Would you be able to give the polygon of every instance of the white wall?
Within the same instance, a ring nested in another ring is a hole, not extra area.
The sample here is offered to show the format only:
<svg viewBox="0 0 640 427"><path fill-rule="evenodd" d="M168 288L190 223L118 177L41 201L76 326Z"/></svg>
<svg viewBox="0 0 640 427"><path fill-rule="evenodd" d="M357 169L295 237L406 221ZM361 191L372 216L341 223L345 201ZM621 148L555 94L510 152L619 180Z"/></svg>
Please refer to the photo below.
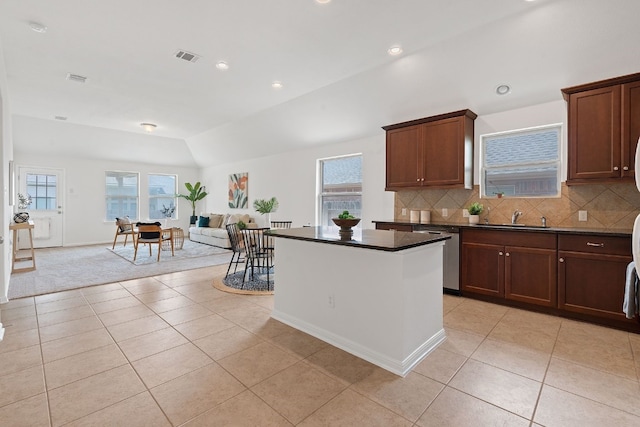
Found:
<svg viewBox="0 0 640 427"><path fill-rule="evenodd" d="M15 152L16 171L20 166L41 167L63 169L65 181L64 198L62 202L64 214L63 233L63 246L69 246L110 242L114 239L115 228L114 221L105 221L105 171L110 170L140 172L140 218L144 220L148 219L147 173L174 173L178 175L178 191L185 194L184 181L192 182L198 180L198 170L194 168L162 166L131 162L116 162L109 160L99 160L20 153ZM171 223L187 230L189 224L190 208L186 200L178 199L178 220Z"/></svg>
<svg viewBox="0 0 640 427"><path fill-rule="evenodd" d="M253 209L252 203L256 199L276 196L279 202L279 210L271 215L272 220L292 220L294 228L308 224L316 225L316 178L317 160L323 158L358 153L363 154L363 195L362 228L374 228L371 220L381 220L393 218L394 196L392 192L385 192L385 133L381 130L378 136L353 141L322 146L218 166L204 168L202 172L202 180L210 194L205 200L206 204L200 211L249 213L264 224L265 219ZM249 208L242 210L228 208L228 175L247 171L249 175Z"/></svg>
<svg viewBox="0 0 640 427"><path fill-rule="evenodd" d="M567 120L567 103L563 100L550 102L488 115L480 116L475 120L474 169L474 184L479 184L479 163L480 145L479 143L481 135L559 123L563 123L562 134L561 153L562 159L561 164L562 168L561 177L561 181L566 181L567 164L567 130L566 126Z"/></svg>

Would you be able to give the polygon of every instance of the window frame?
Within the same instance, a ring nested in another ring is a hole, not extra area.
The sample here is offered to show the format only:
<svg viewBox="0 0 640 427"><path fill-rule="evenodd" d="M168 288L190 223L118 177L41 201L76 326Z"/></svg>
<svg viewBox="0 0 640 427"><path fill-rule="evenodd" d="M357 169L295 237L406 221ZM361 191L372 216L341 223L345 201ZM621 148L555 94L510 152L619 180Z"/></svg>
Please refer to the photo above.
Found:
<svg viewBox="0 0 640 427"><path fill-rule="evenodd" d="M131 198L131 196L122 195L120 196L115 196L108 194L107 188L108 184L107 179L111 176L119 175L124 177L129 176L135 176L136 180L136 192L135 199L136 205L135 214L135 218L131 218L131 220L137 220L140 216L140 172L128 171L106 170L105 173L105 210L104 210L106 222L110 222L115 220L115 218L109 218L109 199L124 199ZM127 216L125 212L121 210L116 217L122 217Z"/></svg>
<svg viewBox="0 0 640 427"><path fill-rule="evenodd" d="M148 198L147 203L148 215L150 220L161 220L168 219L175 220L179 219L178 216L178 199L177 195L178 189L177 187L178 183L178 175L169 173L147 173L147 194ZM152 187L150 181L152 176L168 176L174 178L173 198L173 205L175 209L171 217L163 217L156 218L152 216L152 201L156 199L163 199L172 198L167 195L152 195L151 192Z"/></svg>
<svg viewBox="0 0 640 427"><path fill-rule="evenodd" d="M554 195L508 195L509 198L561 198L562 167L563 153L562 154L563 123L553 123L544 125L486 134L480 136L479 145L479 198L489 199L501 197L497 195L489 195L485 194L486 190L488 186L485 181L486 177L485 170L513 169L519 167L537 165L548 165L555 164L556 168L556 191ZM549 131L550 130L555 130L557 135L557 151L558 155L556 160L543 162L522 162L487 168L485 165L486 148L488 141L486 139L507 136L532 134L532 133Z"/></svg>
<svg viewBox="0 0 640 427"><path fill-rule="evenodd" d="M327 224L323 224L324 213L323 208L324 204L323 201L325 196L336 196L340 197L347 196L358 196L361 206L360 210L362 214L363 190L363 179L360 180L360 191L354 192L324 192L324 181L323 166L326 161L337 160L352 157L360 157L361 166L364 160L364 157L362 153L354 153L344 155L322 158L317 160L317 177L316 200L316 223L325 227L338 228L330 220ZM360 228L362 224L358 224L355 228ZM361 176L362 174L362 166L361 168Z"/></svg>

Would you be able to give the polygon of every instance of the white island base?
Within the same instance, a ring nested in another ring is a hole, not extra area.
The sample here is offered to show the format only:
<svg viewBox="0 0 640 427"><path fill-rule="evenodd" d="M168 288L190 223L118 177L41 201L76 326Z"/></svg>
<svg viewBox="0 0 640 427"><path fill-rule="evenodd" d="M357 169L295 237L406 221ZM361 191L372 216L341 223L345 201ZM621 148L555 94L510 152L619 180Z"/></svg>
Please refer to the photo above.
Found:
<svg viewBox="0 0 640 427"><path fill-rule="evenodd" d="M446 338L443 326L443 241L393 252L276 237L277 273L273 318L309 334L398 375L404 376Z"/></svg>

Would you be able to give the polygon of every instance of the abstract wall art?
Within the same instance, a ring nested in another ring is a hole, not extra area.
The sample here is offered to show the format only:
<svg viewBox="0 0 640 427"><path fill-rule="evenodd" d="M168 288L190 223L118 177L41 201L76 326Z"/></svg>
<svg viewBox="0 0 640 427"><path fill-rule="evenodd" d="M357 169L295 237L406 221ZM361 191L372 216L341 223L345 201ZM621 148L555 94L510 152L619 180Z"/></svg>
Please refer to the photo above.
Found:
<svg viewBox="0 0 640 427"><path fill-rule="evenodd" d="M228 200L228 204L230 208L248 208L248 172L244 173L237 173L229 175Z"/></svg>

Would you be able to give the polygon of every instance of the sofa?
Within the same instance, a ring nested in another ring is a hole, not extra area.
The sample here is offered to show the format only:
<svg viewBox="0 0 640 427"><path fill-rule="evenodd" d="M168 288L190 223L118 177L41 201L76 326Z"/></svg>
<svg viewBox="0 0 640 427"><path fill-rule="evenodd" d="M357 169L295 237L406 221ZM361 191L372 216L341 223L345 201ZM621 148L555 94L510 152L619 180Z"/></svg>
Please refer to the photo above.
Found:
<svg viewBox="0 0 640 427"><path fill-rule="evenodd" d="M202 213L195 224L189 227L189 239L195 242L202 243L222 248L230 249L231 245L226 228L227 224L237 223L241 221L245 223L249 229L257 227L255 219L247 214L228 214Z"/></svg>

